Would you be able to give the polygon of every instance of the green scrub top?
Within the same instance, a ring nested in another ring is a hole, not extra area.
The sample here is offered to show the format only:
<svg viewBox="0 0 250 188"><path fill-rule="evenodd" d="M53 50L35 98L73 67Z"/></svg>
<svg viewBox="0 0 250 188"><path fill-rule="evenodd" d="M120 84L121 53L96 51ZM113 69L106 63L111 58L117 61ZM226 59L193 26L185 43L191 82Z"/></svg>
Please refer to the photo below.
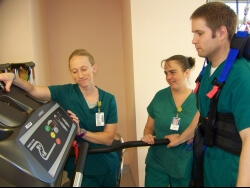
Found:
<svg viewBox="0 0 250 188"><path fill-rule="evenodd" d="M221 113L232 113L234 117L237 129L240 131L246 128L250 127L250 99L249 101L250 93L250 62L243 58L236 60L233 65L229 74L221 91L218 102L217 111ZM239 157L231 154L220 149L215 146L211 148L207 146L204 157L204 185L216 187L217 186L236 186L237 175L238 171ZM199 89L198 100L200 112L202 117L206 117L209 111L210 99L205 95L212 89L213 85L211 84L215 77L218 78L225 63L224 61L215 71L210 77L211 62L208 64L204 71Z"/></svg>
<svg viewBox="0 0 250 188"><path fill-rule="evenodd" d="M197 111L196 102L196 96L192 92L184 102L182 106L182 112L179 113L178 117L181 118L180 122L179 131L171 130L170 131L170 127L173 117L176 117L177 112L177 108L174 102L170 87L168 87L159 91L158 91L152 100L147 109L149 116L154 119L154 128L156 139L163 139L165 135L174 134L180 134L188 127ZM175 178L184 178L189 179L191 175L192 162L193 156L193 152L187 149L187 145L188 144L184 143L172 148L166 148L166 145L158 146L150 146L146 158L146 164L154 168L160 169Z"/></svg>
<svg viewBox="0 0 250 188"><path fill-rule="evenodd" d="M80 121L80 127L92 132L103 132L105 126L96 126L96 120L95 115L98 110L97 106L91 109L89 108L87 103L82 94L78 85L76 84L64 84L66 85L49 86L51 94L51 99L59 103L64 109L69 110L76 114ZM119 160L116 152L108 152L110 153L91 154L87 155L84 172L85 175L103 175L111 173L118 170L119 164ZM111 94L99 88L98 87L99 97L99 101L101 101L101 106L100 111L104 113L104 118L105 124L114 124L118 122L117 108L116 103L115 97ZM67 162L65 168L68 172L71 177L75 169L75 157L69 157ZM90 143L89 141L89 148L104 147L105 145ZM76 138L77 142L86 142L85 140L80 138Z"/></svg>

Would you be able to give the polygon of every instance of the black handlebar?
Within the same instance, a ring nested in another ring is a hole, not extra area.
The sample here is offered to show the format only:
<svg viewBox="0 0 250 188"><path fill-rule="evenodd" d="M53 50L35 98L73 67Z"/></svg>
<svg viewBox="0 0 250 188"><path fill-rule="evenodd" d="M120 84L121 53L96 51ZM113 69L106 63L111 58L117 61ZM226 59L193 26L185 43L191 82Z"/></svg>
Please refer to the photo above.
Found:
<svg viewBox="0 0 250 188"><path fill-rule="evenodd" d="M8 69L10 66L10 64L8 63L4 64L0 64L0 70L4 70L4 71Z"/></svg>
<svg viewBox="0 0 250 188"><path fill-rule="evenodd" d="M11 68L12 70L12 68L15 69L19 69L21 67L26 68L30 67L31 68L35 67L35 63L31 61L29 62L15 63L9 63Z"/></svg>
<svg viewBox="0 0 250 188"><path fill-rule="evenodd" d="M82 181L85 163L87 155L88 154L106 153L109 152L126 148L136 147L147 146L168 145L170 141L167 139L155 139L155 143L152 145L146 143L142 141L130 141L122 143L116 144L110 145L112 146L108 146L97 148L89 148L89 144L86 142L81 142L80 145L79 155L77 161L75 170L74 175L74 180L75 181L71 182L71 186L76 187L80 187Z"/></svg>
<svg viewBox="0 0 250 188"><path fill-rule="evenodd" d="M88 153L89 145L87 142L81 142L80 145L80 150L78 158L75 169L74 174L74 181L71 182L71 187L81 187L82 177L83 179L83 173L85 165L86 158Z"/></svg>
<svg viewBox="0 0 250 188"><path fill-rule="evenodd" d="M147 146L164 145L168 145L170 141L167 139L155 139L155 144L151 145L146 143L142 141L128 141L123 143L110 146L103 147L97 148L89 148L88 152L89 154L104 153L110 152L121 149L135 147Z"/></svg>

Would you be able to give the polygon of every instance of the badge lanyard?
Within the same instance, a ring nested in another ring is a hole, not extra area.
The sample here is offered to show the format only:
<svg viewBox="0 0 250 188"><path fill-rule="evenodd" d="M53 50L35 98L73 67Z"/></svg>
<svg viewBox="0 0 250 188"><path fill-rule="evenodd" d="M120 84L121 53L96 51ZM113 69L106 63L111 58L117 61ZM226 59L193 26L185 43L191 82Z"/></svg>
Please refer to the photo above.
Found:
<svg viewBox="0 0 250 188"><path fill-rule="evenodd" d="M99 101L97 102L98 112L96 114L96 126L104 126L104 112L101 112L100 108L101 110L101 105L102 105L101 101Z"/></svg>
<svg viewBox="0 0 250 188"><path fill-rule="evenodd" d="M170 128L170 130L173 130L178 131L179 130L180 122L181 119L178 117L179 113L183 112L182 111L182 107L178 107L177 110L177 112L176 117L173 117L172 120Z"/></svg>

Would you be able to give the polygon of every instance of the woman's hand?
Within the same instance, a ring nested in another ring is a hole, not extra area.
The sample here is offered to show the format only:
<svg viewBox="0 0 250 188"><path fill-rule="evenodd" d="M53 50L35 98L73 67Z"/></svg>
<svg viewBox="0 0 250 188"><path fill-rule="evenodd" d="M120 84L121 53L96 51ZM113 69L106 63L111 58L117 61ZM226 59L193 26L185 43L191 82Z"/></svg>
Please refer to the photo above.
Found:
<svg viewBox="0 0 250 188"><path fill-rule="evenodd" d="M76 123L77 127L77 134L75 135L79 135L80 133L80 124L79 126L80 120L79 119L72 111L68 110L67 111L67 112L73 121Z"/></svg>
<svg viewBox="0 0 250 188"><path fill-rule="evenodd" d="M150 134L146 134L148 135L143 136L141 140L146 143L152 145L155 143L155 139L156 137Z"/></svg>
<svg viewBox="0 0 250 188"><path fill-rule="evenodd" d="M5 84L5 90L8 92L10 92L10 88L12 84L12 82L13 82L15 78L15 74L11 72L12 73L1 73L0 76L0 81L4 82Z"/></svg>

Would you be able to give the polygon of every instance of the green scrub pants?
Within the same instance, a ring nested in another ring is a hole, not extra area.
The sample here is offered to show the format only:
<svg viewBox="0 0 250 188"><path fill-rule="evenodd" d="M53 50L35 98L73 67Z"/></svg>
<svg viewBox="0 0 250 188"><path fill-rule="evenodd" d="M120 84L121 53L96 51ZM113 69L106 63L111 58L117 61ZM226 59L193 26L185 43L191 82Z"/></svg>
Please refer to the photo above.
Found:
<svg viewBox="0 0 250 188"><path fill-rule="evenodd" d="M145 178L145 187L169 187L167 186L174 187L189 187L190 179L177 179L170 176L172 175L167 174L167 173L160 169L153 168L147 165L146 164L146 168L145 173L146 173Z"/></svg>

